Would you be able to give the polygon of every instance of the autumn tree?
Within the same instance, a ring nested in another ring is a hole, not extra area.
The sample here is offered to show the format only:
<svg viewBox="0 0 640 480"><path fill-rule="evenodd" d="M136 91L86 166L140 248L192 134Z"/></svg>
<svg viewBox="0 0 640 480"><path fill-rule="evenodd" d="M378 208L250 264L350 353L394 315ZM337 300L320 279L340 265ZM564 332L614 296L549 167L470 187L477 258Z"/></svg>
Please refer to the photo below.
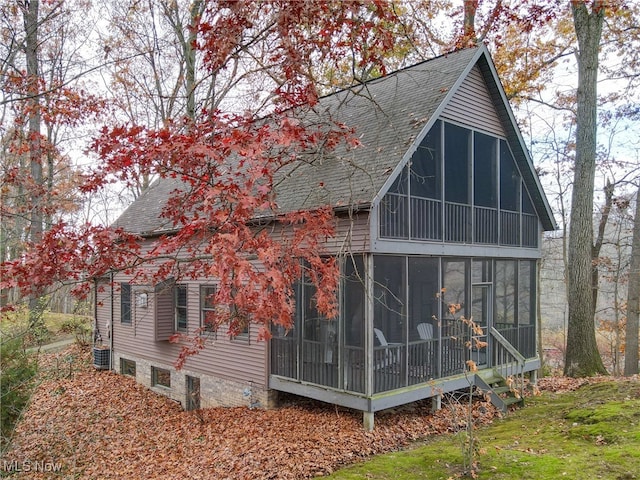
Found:
<svg viewBox="0 0 640 480"><path fill-rule="evenodd" d="M143 124L153 128L161 128L169 122L182 116L193 120L205 110L213 111L217 107L218 97L225 97L216 90L224 88L220 76L210 74L201 68L202 58L196 47L198 35L197 23L202 15L206 2L166 1L151 0L144 2L104 1L104 8L108 13L110 30L101 34L105 57L111 60L104 69L107 73L107 86L115 106L114 122L125 120L135 124ZM130 186L134 199L148 187L152 178L148 175L140 175L138 184Z"/></svg>
<svg viewBox="0 0 640 480"><path fill-rule="evenodd" d="M6 262L2 267L2 284L34 291L55 281L77 282L78 293L88 293L89 285L82 280L124 271L136 282L157 284L168 279L212 277L219 279L215 295L217 324L228 324L231 333L240 330L249 319L262 327L261 336L268 337L271 323L289 326L292 320L292 285L305 272L317 289L317 308L329 318L336 313L337 270L334 258L322 255L321 243L334 232L332 209L320 206L311 210L282 215L278 210L276 188L285 173L318 159L342 143L357 149L358 141L351 129L316 111L318 99L312 67L320 62L337 64L356 51L358 70L380 63L380 54L394 46L395 36L385 27L395 19L390 3L374 1L334 2L306 2L274 0L265 2L206 2L200 15L189 17L204 77L214 80L215 105L207 105L192 119L188 113L169 118L161 125L147 125L134 122L104 127L91 146L101 164L86 176L82 191L90 194L113 182L136 186L143 175L155 176L169 193L161 215L166 234L159 236L150 248L142 248L139 238L121 230L92 225L76 226L60 221L44 234L41 242L31 245L20 261ZM249 78L267 89L253 102L234 105L235 89L221 90L223 84L241 88ZM186 345L181 359L203 347L200 334ZM33 275L35 265L42 265L39 275ZM277 235L279 223L287 234Z"/></svg>
<svg viewBox="0 0 640 480"><path fill-rule="evenodd" d="M3 36L2 53L2 121L0 128L2 135L1 165L2 175L0 212L2 217L0 248L3 261L19 258L25 245L39 243L44 233L56 222L64 217L68 219L82 207L82 199L76 189L81 171L64 151L76 147L75 142L81 137L84 123L94 119L105 103L87 91L80 78L91 68L79 53L79 45L86 42L89 31L77 22L83 10L85 23L87 3L82 0L61 0L42 4L38 1L6 3L2 5ZM44 303L37 299L46 291L31 291L30 301L33 325L38 322L37 313ZM3 303L9 293L12 301L20 300L20 292L3 290Z"/></svg>

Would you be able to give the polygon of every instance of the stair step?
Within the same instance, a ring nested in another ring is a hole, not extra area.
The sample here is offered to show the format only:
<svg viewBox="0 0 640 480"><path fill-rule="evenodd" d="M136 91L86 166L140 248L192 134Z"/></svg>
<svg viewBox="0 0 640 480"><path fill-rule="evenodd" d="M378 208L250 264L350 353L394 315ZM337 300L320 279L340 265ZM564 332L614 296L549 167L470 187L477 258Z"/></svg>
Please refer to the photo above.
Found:
<svg viewBox="0 0 640 480"><path fill-rule="evenodd" d="M488 385L499 384L504 382L504 379L500 377L492 376L494 377L483 378L484 382L488 384Z"/></svg>
<svg viewBox="0 0 640 480"><path fill-rule="evenodd" d="M503 398L502 400L506 406L524 403L522 398L512 397L505 397L507 398Z"/></svg>
<svg viewBox="0 0 640 480"><path fill-rule="evenodd" d="M496 387L491 389L497 394L507 393L511 391L510 387L506 386L499 386L501 387Z"/></svg>

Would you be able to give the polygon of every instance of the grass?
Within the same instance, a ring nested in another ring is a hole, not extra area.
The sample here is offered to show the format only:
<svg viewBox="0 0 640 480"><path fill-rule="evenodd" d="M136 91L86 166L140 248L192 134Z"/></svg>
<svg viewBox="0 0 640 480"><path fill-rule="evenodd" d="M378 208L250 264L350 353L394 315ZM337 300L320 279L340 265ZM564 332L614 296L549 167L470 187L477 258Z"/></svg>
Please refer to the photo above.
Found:
<svg viewBox="0 0 640 480"><path fill-rule="evenodd" d="M70 314L56 313L45 310L43 314L45 329L36 333L29 330L28 310L25 308L20 308L15 311L9 312L3 312L0 323L0 331L3 337L22 337L25 347L31 347L48 343L52 343L62 339L73 338L81 342L84 342L91 337L91 317L86 315L78 314Z"/></svg>
<svg viewBox="0 0 640 480"><path fill-rule="evenodd" d="M588 384L573 392L559 394L546 392L539 396L527 399L526 407L512 412L505 418L477 431L480 448L478 458L478 478L495 480L506 479L602 479L623 480L640 478L640 384L636 381L622 380ZM357 480L449 479L459 477L463 458L460 443L453 435L434 438L411 450L378 456L370 461L345 468L327 478L336 480Z"/></svg>

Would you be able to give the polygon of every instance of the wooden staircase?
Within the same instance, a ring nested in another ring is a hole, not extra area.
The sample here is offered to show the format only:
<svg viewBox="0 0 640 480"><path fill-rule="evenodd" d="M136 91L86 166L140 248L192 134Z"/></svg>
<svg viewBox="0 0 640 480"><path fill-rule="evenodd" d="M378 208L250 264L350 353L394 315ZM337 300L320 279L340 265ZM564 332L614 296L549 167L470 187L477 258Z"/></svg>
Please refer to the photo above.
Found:
<svg viewBox="0 0 640 480"><path fill-rule="evenodd" d="M488 395L493 405L504 413L506 413L511 405L521 406L524 402L524 397L521 391L514 385L510 386L505 378L499 376L494 374L493 376L484 378L477 374L474 380L475 386Z"/></svg>

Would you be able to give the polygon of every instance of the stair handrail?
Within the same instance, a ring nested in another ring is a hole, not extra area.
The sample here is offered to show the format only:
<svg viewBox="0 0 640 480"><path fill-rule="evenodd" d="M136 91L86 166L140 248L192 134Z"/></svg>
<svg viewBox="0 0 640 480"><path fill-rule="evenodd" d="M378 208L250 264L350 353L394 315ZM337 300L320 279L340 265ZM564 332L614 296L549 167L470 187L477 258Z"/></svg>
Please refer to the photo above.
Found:
<svg viewBox="0 0 640 480"><path fill-rule="evenodd" d="M525 358L498 330L491 326L490 331L492 337L510 354L512 360L517 364L518 370L516 374L518 378L518 384L520 397L523 398L524 392L524 369L526 362ZM499 365L492 365L496 368L499 368Z"/></svg>

